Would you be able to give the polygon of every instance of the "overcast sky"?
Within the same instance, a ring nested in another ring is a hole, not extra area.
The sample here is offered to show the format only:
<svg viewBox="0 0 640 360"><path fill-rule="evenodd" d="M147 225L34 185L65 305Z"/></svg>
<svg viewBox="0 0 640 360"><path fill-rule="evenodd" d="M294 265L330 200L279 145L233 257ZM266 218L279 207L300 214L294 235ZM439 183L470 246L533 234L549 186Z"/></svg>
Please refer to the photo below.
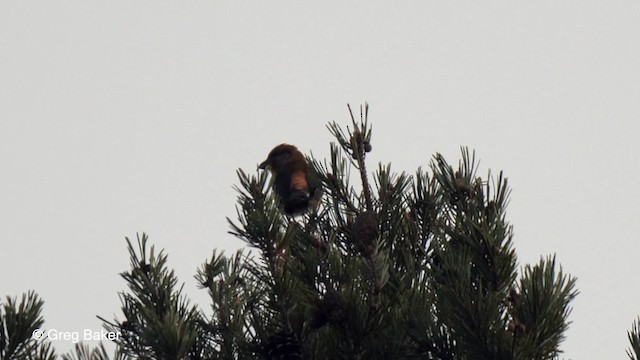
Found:
<svg viewBox="0 0 640 360"><path fill-rule="evenodd" d="M287 141L320 158L328 157L331 137L324 125L330 121L348 122L347 102L356 107L367 100L374 131L369 165L391 162L394 170L413 173L419 165L425 167L437 151L456 164L461 144L473 148L481 160L481 172L504 170L513 189L507 215L515 230L514 244L522 266L554 252L566 272L578 277L578 291L564 348L566 359L623 359L628 345L626 332L640 311L639 243L640 67L640 3L636 1L609 1L397 2L318 2L122 1L69 1L2 1L0 9L0 296L15 296L34 288L44 299L45 327L64 331L101 330L97 316L120 316L118 292L127 286L117 274L129 268L125 239L145 231L156 246L164 249L190 297L208 311L209 303L205 291L197 290L193 274L215 248L234 251L244 245L227 233L226 216L234 218L236 168L252 171L274 145ZM65 351L73 344L56 341L55 348Z"/></svg>

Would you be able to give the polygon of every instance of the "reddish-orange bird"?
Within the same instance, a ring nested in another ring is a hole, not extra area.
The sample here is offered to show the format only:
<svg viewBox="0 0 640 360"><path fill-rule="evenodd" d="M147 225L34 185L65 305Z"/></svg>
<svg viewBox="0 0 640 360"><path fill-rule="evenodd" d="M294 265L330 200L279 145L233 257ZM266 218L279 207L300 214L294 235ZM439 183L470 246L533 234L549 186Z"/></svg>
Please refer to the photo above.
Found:
<svg viewBox="0 0 640 360"><path fill-rule="evenodd" d="M264 169L269 169L274 176L273 185L274 190L279 198L285 213L292 216L303 214L310 207L314 206L320 199L322 195L322 185L320 181L308 164L304 156L295 146L287 144L280 144L271 150L266 160L259 164L257 168Z"/></svg>

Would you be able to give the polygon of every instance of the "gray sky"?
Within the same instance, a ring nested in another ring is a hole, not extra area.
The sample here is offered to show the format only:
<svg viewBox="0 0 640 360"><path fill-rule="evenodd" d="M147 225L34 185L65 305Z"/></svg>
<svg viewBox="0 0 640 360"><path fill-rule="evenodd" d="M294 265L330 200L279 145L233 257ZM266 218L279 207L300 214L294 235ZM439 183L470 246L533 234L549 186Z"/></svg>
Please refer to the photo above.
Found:
<svg viewBox="0 0 640 360"><path fill-rule="evenodd" d="M513 189L508 215L515 229L515 246L521 265L537 262L540 256L555 253L564 270L578 277L579 290L564 348L566 359L625 358L626 332L640 311L638 269L640 222L638 175L640 96L640 3L632 1L580 1L492 2L405 2L391 6L378 2L259 2L5 1L0 3L0 272L0 296L15 296L34 288L45 301L45 327L68 331L101 330L96 314L109 318L120 313L117 292L126 288L118 273L129 268L124 238L145 230L157 247L164 248L191 298L208 310L206 292L196 289L194 273L215 248L235 250L244 244L227 234L226 216L235 216L235 170L239 167L252 171L274 145L287 141L322 158L328 156L331 137L324 125L330 120L348 121L346 102L356 106L368 100L374 129L370 165L391 162L394 169L413 173L418 166L425 166L436 151L456 164L461 144L475 149L481 161L481 172L504 170ZM54 342L59 351L72 347L69 342Z"/></svg>

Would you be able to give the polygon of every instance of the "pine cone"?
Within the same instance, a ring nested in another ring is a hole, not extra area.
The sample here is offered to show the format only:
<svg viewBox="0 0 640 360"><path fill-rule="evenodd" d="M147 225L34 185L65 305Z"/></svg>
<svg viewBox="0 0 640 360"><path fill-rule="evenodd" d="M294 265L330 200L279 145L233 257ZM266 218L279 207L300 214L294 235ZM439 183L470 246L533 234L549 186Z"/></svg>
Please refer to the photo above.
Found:
<svg viewBox="0 0 640 360"><path fill-rule="evenodd" d="M359 131L357 130L353 132L351 140L352 144L354 143L358 145L363 141L362 133Z"/></svg>
<svg viewBox="0 0 640 360"><path fill-rule="evenodd" d="M347 305L345 300L341 293L333 290L329 290L325 295L320 305L326 317L331 324L338 324L346 320L347 316Z"/></svg>
<svg viewBox="0 0 640 360"><path fill-rule="evenodd" d="M309 320L308 319L309 326L313 329L317 329L322 327L326 324L328 320L325 314L320 310L316 308L313 308L309 310L308 316Z"/></svg>
<svg viewBox="0 0 640 360"><path fill-rule="evenodd" d="M308 316L309 318L309 324L314 330L324 326L328 323L336 325L345 321L347 317L347 305L341 293L333 290L329 290L324 294L323 299L319 301L318 306L311 309Z"/></svg>
<svg viewBox="0 0 640 360"><path fill-rule="evenodd" d="M331 186L335 188L339 187L340 184L336 175L332 174L333 173L328 173L327 176L328 181Z"/></svg>
<svg viewBox="0 0 640 360"><path fill-rule="evenodd" d="M269 337L263 345L264 353L268 359L297 360L302 358L301 346L298 340L290 330L282 329Z"/></svg>
<svg viewBox="0 0 640 360"><path fill-rule="evenodd" d="M526 326L516 318L515 317L508 323L507 330L515 335L520 335L526 332Z"/></svg>
<svg viewBox="0 0 640 360"><path fill-rule="evenodd" d="M366 256L371 250L375 248L375 241L378 235L378 231L379 227L376 214L370 211L364 211L358 215L353 225L353 234L355 240Z"/></svg>

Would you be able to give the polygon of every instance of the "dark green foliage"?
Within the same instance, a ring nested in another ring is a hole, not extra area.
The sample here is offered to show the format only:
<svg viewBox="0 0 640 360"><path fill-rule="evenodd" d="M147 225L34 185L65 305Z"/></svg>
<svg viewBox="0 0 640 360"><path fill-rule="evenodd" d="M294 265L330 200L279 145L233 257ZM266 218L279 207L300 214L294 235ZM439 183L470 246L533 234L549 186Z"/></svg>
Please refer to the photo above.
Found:
<svg viewBox="0 0 640 360"><path fill-rule="evenodd" d="M131 270L120 274L128 284L129 292L120 292L124 320L111 322L101 318L105 323L105 330L121 334L116 342L126 355L142 359L167 359L200 358L196 342L198 335L198 322L200 315L196 307L189 305L180 289L176 289L177 279L172 271L166 268L166 256L161 252L156 255L153 245L147 255L147 237L144 233L137 241L138 254L131 242L127 239L131 263Z"/></svg>
<svg viewBox="0 0 640 360"><path fill-rule="evenodd" d="M252 358L255 334L251 323L263 321L261 316L266 316L262 302L265 294L265 286L261 285L262 279L255 277L250 269L259 267L240 251L229 259L222 254L218 254L214 251L211 260L203 265L198 271L196 278L201 287L208 290L212 303L213 317L202 321L206 335L209 357L223 359L243 359Z"/></svg>
<svg viewBox="0 0 640 360"><path fill-rule="evenodd" d="M512 246L512 228L505 219L509 191L506 180L501 174L483 179L478 176L475 156L464 149L459 167L455 169L437 154L431 164L431 176L420 169L415 176L393 173L389 166L379 166L371 184L365 166L365 153L371 150L371 130L367 124L365 107L358 124L352 116L352 128L345 132L335 123L328 125L338 144L332 144L330 160L323 163L309 159L326 187L322 207L298 220L283 218L274 205L264 173L255 178L240 171L239 225L232 222L232 232L260 251L261 267L251 267L252 275L263 280L263 312L270 315L253 324L259 349L301 349L303 357L311 359L405 358L460 359L550 359L556 357L568 323L569 303L576 295L574 279L557 271L554 259L548 259L533 267L527 267L518 282L517 258ZM360 173L361 191L350 185L350 172L354 167ZM274 358L274 352L256 352L264 358ZM519 300L510 302L516 293Z"/></svg>
<svg viewBox="0 0 640 360"><path fill-rule="evenodd" d="M555 256L540 260L536 266L526 266L518 287L511 295L512 309L510 313L512 323L523 347L521 359L554 359L558 354L559 345L564 339L564 333L568 326L567 318L570 311L566 299L572 299L578 294L574 289L575 279L563 274L562 270L556 267Z"/></svg>
<svg viewBox="0 0 640 360"><path fill-rule="evenodd" d="M513 230L504 216L510 191L503 173L479 177L475 155L463 147L461 161L455 169L439 153L431 160L429 171L419 170L413 175L393 172L390 165L379 165L373 176L366 171L366 154L373 149L367 106L360 109L360 121L353 116L346 132L334 122L328 125L337 142L331 144L329 160L306 159L323 184L324 196L320 205L297 219L283 214L273 193L267 172L251 174L239 169L237 220L228 219L232 234L245 242L252 250L228 257L214 250L211 258L197 270L196 280L211 298L211 316L188 303L173 272L168 269L166 256L147 246L147 236L138 237L137 250L127 238L132 268L121 274L130 290L120 293L123 320L104 321L106 330L120 333L116 355L120 359L365 359L524 360L557 358L569 321L570 303L576 297L575 279L564 274L551 256L519 273L513 242ZM104 348L91 349L81 346L63 359L105 359ZM629 336L637 353L638 341L637 322ZM352 170L358 171L358 185L352 184Z"/></svg>
<svg viewBox="0 0 640 360"><path fill-rule="evenodd" d="M113 357L110 357L107 351L102 343L99 344L99 346L92 348L88 345L81 343L75 344L74 351L68 353L61 356L62 360L107 360L111 359L116 360L126 360L131 358L126 356L119 348L114 351Z"/></svg>
<svg viewBox="0 0 640 360"><path fill-rule="evenodd" d="M41 315L43 302L34 291L30 291L26 294L23 294L19 303L16 298L6 297L6 303L0 305L0 360L19 359L40 359L44 360L55 359L55 353L51 347L50 343L45 340L37 340L32 336L34 332L42 328L44 321Z"/></svg>
<svg viewBox="0 0 640 360"><path fill-rule="evenodd" d="M628 357L632 360L640 360L640 317L633 322L631 331L628 332L628 338L630 342L631 348L627 350Z"/></svg>

